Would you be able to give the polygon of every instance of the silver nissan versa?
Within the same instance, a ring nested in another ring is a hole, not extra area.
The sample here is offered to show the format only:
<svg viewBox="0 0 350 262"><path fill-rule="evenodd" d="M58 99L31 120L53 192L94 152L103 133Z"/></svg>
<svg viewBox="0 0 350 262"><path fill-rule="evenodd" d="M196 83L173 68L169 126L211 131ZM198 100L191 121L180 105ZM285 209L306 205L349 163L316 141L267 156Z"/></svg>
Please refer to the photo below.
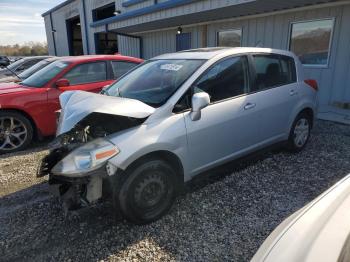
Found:
<svg viewBox="0 0 350 262"><path fill-rule="evenodd" d="M304 79L302 65L293 53L279 50L256 48L204 48L162 55L147 61L123 76L116 82L103 90L102 94L94 94L81 91L64 92L60 97L61 110L56 138L49 155L44 158L38 171L38 176L49 175L49 183L53 191L62 198L66 211L93 204L107 196L112 196L116 212L133 223L140 224L149 223L159 218L169 210L176 196L184 183L204 171L262 148L283 141L289 150L297 152L303 149L308 140L315 116L317 83L313 80Z"/></svg>

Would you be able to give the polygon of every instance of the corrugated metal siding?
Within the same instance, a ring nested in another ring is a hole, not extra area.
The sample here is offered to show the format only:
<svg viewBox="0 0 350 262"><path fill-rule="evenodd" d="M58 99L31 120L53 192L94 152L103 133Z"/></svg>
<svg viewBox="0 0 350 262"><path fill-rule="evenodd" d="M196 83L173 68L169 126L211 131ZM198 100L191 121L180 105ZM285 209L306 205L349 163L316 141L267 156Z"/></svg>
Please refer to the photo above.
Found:
<svg viewBox="0 0 350 262"><path fill-rule="evenodd" d="M141 56L140 51L140 40L136 38L133 38L122 36L119 35L117 39L118 39L118 50L120 54L128 56L139 57Z"/></svg>
<svg viewBox="0 0 350 262"><path fill-rule="evenodd" d="M134 4L130 6L126 7L121 7L122 12L126 12L139 9L153 5L154 5L154 0L146 0L148 1L144 1L140 3ZM120 1L122 2L126 2L126 0L124 1Z"/></svg>
<svg viewBox="0 0 350 262"><path fill-rule="evenodd" d="M163 10L144 15L132 18L122 21L114 23L117 28L119 28L149 22L161 19L188 14L224 7L231 5L236 5L255 1L257 0L205 0L201 1L197 1L190 4L184 5L177 7ZM143 3L148 3L147 1Z"/></svg>
<svg viewBox="0 0 350 262"><path fill-rule="evenodd" d="M176 52L176 36L177 30L174 29L170 30L164 30L160 32L154 32L142 34L139 35L143 38L143 45L144 59L148 59L161 54L166 53L172 52ZM202 47L203 26L195 26L193 27L187 27L183 29L183 33L191 33L191 48L197 48Z"/></svg>
<svg viewBox="0 0 350 262"><path fill-rule="evenodd" d="M242 42L242 46L258 46L284 49L288 49L289 32L291 22L335 17L335 22L329 67L325 68L306 67L305 72L308 77L317 79L320 85L319 98L320 105L329 105L336 101L350 101L350 26L350 5L334 6L336 7L318 8L302 11L273 15L268 14L264 17L222 22L212 22L206 26L183 27L183 32L191 32L191 48L202 47L206 37L208 46L216 46L216 32L223 29L230 29L243 28ZM204 10L221 7L230 4L236 4L241 2L225 0L204 0L192 4L169 9L111 24L108 29L116 31L120 27L162 19L168 17L198 12ZM139 33L138 35L143 37L143 51L145 59L167 52L174 52L176 48L176 29ZM56 36L56 47L58 55L68 55L68 42L66 28L66 20L79 14L83 25L83 19L81 0L78 0L52 13L54 29L58 32ZM119 49L122 54L135 56L139 56L139 40L132 38L118 36ZM108 0L86 0L87 25L92 22L92 10L114 1ZM88 37L90 53L95 53L94 32L105 32L105 26L93 28L88 27ZM50 20L46 15L45 23L50 54L53 54L53 49ZM85 32L82 25L82 32L85 52L86 54ZM122 0L116 0L116 8L123 10L121 6ZM138 5L147 5L150 1L146 1ZM136 5L128 8L141 8ZM205 35L207 26L207 34Z"/></svg>
<svg viewBox="0 0 350 262"><path fill-rule="evenodd" d="M335 101L350 101L350 28L350 5L310 10L306 11L294 12L251 19L244 19L231 22L208 24L208 46L216 46L216 32L223 29L238 28L242 28L243 32L242 41L242 46L253 46L257 45L261 47L268 47L282 49L288 49L290 26L292 22L328 18L336 18L336 23L334 29L329 65L327 68L305 67L306 76L318 80L320 86L319 97L319 101L320 105L328 105Z"/></svg>
<svg viewBox="0 0 350 262"><path fill-rule="evenodd" d="M46 38L47 36L48 49L49 55L55 55L55 51L54 48L52 32L51 25L51 21L49 16L45 16L44 19L45 24Z"/></svg>
<svg viewBox="0 0 350 262"><path fill-rule="evenodd" d="M81 22L82 26L82 31L84 31L83 28L83 18L81 14L80 13L82 9L79 2L77 1L69 4L54 12L52 12L52 21L54 30L56 30L55 36L55 40L57 53L58 56L69 55L68 37L67 35L66 20L80 15ZM83 37L85 36L84 32L82 32ZM84 45L84 51L86 47ZM50 40L52 41L52 37Z"/></svg>

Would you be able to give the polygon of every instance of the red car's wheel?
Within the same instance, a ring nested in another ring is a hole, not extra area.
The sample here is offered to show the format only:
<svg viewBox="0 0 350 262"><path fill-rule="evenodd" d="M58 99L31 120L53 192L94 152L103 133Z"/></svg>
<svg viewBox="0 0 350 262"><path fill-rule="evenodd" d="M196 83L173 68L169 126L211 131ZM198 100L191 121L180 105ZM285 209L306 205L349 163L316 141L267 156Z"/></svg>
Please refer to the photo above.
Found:
<svg viewBox="0 0 350 262"><path fill-rule="evenodd" d="M0 154L13 152L17 151L22 150L27 147L30 143L33 137L33 128L30 122L26 117L19 113L7 111L2 111L4 112L0 112Z"/></svg>

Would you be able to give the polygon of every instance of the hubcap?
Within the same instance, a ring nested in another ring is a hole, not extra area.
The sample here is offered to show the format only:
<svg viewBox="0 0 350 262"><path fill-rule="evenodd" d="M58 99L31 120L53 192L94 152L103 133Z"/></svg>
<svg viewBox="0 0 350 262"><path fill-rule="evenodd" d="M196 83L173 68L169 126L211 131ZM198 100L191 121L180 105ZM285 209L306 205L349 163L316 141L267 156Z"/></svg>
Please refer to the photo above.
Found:
<svg viewBox="0 0 350 262"><path fill-rule="evenodd" d="M296 146L301 147L305 144L308 138L309 134L309 123L307 119L304 118L300 118L296 124L294 131L294 142Z"/></svg>
<svg viewBox="0 0 350 262"><path fill-rule="evenodd" d="M0 150L5 150L9 151L14 150L18 148L23 145L27 138L27 131L26 127L23 122L16 118L12 117L1 117L0 120Z"/></svg>
<svg viewBox="0 0 350 262"><path fill-rule="evenodd" d="M154 207L158 205L162 200L166 192L166 186L160 175L154 174L146 177L137 185L134 196L135 201L137 206L144 209L149 209Z"/></svg>

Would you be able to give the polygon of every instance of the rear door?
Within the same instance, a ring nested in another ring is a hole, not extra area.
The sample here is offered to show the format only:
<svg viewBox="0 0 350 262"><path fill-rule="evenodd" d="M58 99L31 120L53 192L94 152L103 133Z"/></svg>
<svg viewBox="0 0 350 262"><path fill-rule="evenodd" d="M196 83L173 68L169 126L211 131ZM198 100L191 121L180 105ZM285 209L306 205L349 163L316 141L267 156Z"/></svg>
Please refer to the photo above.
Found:
<svg viewBox="0 0 350 262"><path fill-rule="evenodd" d="M138 65L137 63L125 61L114 61L112 60L111 62L113 74L114 75L114 79L117 79L123 75L128 72L136 66Z"/></svg>
<svg viewBox="0 0 350 262"><path fill-rule="evenodd" d="M295 64L294 59L290 57L274 54L252 54L251 59L252 69L255 74L250 97L252 103L256 104L256 109L260 112L262 121L259 131L262 135L261 140L262 143L270 143L283 139L288 131L288 126L290 115L298 100Z"/></svg>

